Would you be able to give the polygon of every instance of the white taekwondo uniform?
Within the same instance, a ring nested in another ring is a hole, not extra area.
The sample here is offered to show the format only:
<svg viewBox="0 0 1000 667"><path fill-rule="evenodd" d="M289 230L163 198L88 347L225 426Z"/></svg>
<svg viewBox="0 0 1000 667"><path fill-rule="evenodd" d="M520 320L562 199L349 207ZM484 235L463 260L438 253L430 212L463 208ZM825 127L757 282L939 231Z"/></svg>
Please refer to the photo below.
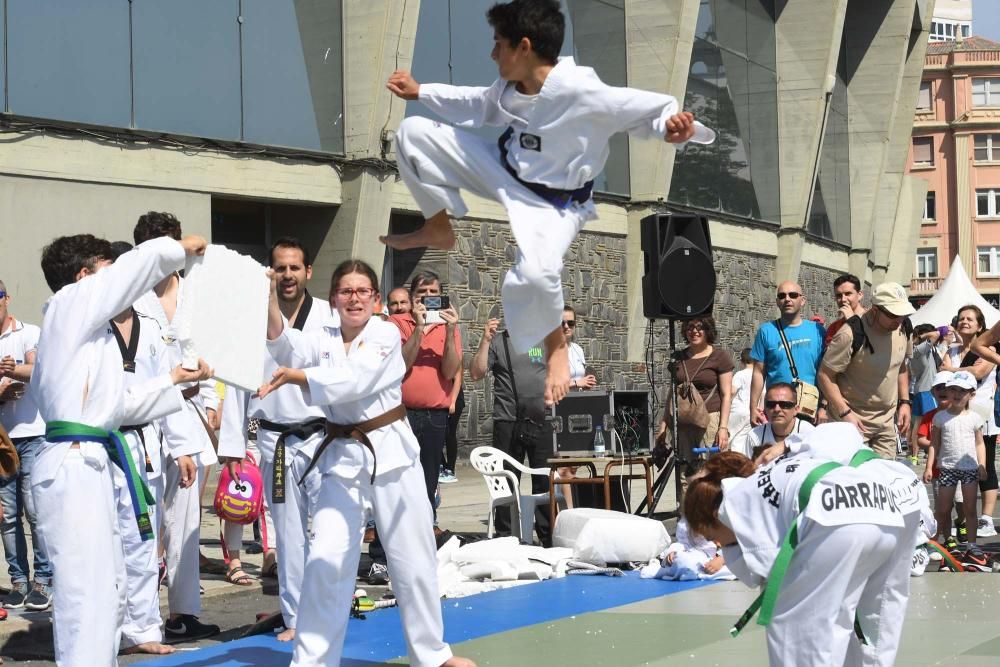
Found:
<svg viewBox="0 0 1000 667"><path fill-rule="evenodd" d="M858 431L848 423L824 424L802 438L789 437L789 453L758 469L751 477L723 480L723 499L718 518L736 533L737 545L722 548L727 567L748 586L759 585L768 577L784 537L800 509L798 491L811 470L832 460L845 466L827 473L815 484L797 530L799 540L779 593L771 622L767 627L768 651L771 665L893 665L909 594L909 577L914 541L927 497L922 482L905 466L888 460L872 460L855 467L845 465L865 446ZM855 614L869 644L863 647L854 635Z"/></svg>
<svg viewBox="0 0 1000 667"><path fill-rule="evenodd" d="M446 209L455 218L462 218L468 210L459 193L460 189L500 202L506 209L518 248L515 264L506 275L502 289L504 316L514 347L523 353L560 325L563 306L561 271L565 252L587 222L597 217L595 206L587 193L580 195L582 201L559 207L532 191L524 182L564 191L576 191L601 174L609 153L608 143L612 135L624 131L635 137L664 140L667 119L681 110L674 96L603 84L591 68L577 66L572 58L561 58L547 76L539 94L531 97L515 93L514 83L499 79L490 87L464 87L441 84L420 84L419 100L442 119L462 127L509 126L513 133L502 136L502 145L416 115L403 120L396 134L399 173L426 218ZM716 135L698 123L692 142L711 143Z"/></svg>
<svg viewBox="0 0 1000 667"><path fill-rule="evenodd" d="M216 453L202 421L207 409L217 409L218 400L212 379L200 382L181 385L181 389L190 390L197 385L198 393L186 400L184 413L192 425L184 431L201 444L200 450L193 457L197 465L197 476L195 482L187 488L180 488L180 471L171 456L162 458L164 495L160 514L161 534L164 546L168 587L168 605L171 613L199 615L201 610L199 547L201 516L200 496L206 468L217 462ZM158 321L170 366L181 365L182 355L176 330L168 318L155 292L149 290L135 304L135 310ZM164 432L168 450L172 448L172 432ZM178 310L181 303L181 289L178 285Z"/></svg>
<svg viewBox="0 0 1000 667"><path fill-rule="evenodd" d="M298 620L292 665L339 665L349 613L347 601L352 597L367 515L372 515L380 531L400 609L411 665L437 667L453 655L443 639L443 624L436 573L436 547L417 441L405 419L367 433L377 455L377 468L369 450L356 439L336 438L319 456L314 471L307 479L313 522ZM325 326L322 331L301 332L285 327L280 338L267 344L279 365L305 369L309 387L301 389L307 405L320 405L327 420L340 425L357 424L378 417L401 405L401 385L405 370L398 328L373 316L346 352L339 326Z"/></svg>
<svg viewBox="0 0 1000 667"><path fill-rule="evenodd" d="M162 640L162 621L159 604L159 539L142 540L136 526L124 474L115 466L115 484L118 495L119 524L122 536L126 571L126 604L122 635L123 648ZM185 408L180 389L175 387L170 393L173 403L163 406L171 410L168 414L150 416L151 421L139 424L126 424L121 427L140 473L152 492L156 503L150 510L152 525L157 526L164 493L161 457L168 456L174 460L183 455L195 456L201 451L202 442L190 433L191 425L184 412ZM130 341L118 340L125 369L125 387L138 389L145 385L160 383L172 370L158 323L152 318L138 314L135 310ZM168 447L161 447L161 431L169 434Z"/></svg>
<svg viewBox="0 0 1000 667"><path fill-rule="evenodd" d="M282 614L287 628L296 628L296 615L306 560L308 509L304 486L300 485L299 475L326 433L324 412L319 407L306 405L301 391L292 385L280 388L263 399L251 398L247 392L230 387L224 402L218 455L244 459L247 445L245 436L248 418L258 420L256 440L267 508L271 514L276 538L279 593ZM323 325L335 324L340 318L325 301L311 297L307 293L294 328L304 331L322 330ZM281 433L273 428L281 425L292 431L282 439L284 449L281 475L285 496L283 502L276 502L273 491L276 447ZM224 521L224 538L226 545L239 547L244 525ZM269 381L278 366L262 341L260 352L266 356L263 381ZM305 426L308 430L295 434L295 430Z"/></svg>
<svg viewBox="0 0 1000 667"><path fill-rule="evenodd" d="M36 456L32 476L32 489L37 507L38 528L54 572L53 616L55 657L60 666L100 667L115 665L124 608L125 572L110 459L103 444L94 441L58 442L46 441ZM167 238L148 241L120 257L116 263L59 290L47 303L32 381L40 412L47 423L62 421L74 422L105 430L117 429L122 423L142 423L163 412L162 401L174 405L177 397L168 379L146 387L150 392L142 396L126 391L121 354L107 323L163 278L184 265L185 252L179 243Z"/></svg>

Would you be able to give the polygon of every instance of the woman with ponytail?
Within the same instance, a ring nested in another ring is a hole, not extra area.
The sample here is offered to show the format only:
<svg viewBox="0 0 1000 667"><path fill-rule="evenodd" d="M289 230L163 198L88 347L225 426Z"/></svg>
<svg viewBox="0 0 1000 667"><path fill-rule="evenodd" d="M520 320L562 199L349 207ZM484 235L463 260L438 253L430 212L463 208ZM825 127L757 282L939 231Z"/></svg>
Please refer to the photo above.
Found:
<svg viewBox="0 0 1000 667"><path fill-rule="evenodd" d="M722 545L723 556L732 573L749 586L766 585L765 592L737 624L736 633L760 607L760 624L765 625L770 665L890 665L894 662L908 599L910 565L922 507L928 505L925 491L911 470L893 462L876 460L851 425L836 423L820 426L803 441L792 440L788 453L757 469L744 455L725 451L707 461L701 473L690 481L683 508L691 529Z"/></svg>

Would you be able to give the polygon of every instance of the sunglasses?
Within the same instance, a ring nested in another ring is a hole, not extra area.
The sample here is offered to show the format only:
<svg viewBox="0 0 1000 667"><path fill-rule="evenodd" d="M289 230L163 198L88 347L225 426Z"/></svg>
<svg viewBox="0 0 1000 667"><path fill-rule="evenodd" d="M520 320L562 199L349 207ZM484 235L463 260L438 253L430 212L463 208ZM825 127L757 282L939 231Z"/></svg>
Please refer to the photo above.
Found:
<svg viewBox="0 0 1000 667"><path fill-rule="evenodd" d="M877 311L882 314L889 319L894 320L900 320L906 317L901 315L896 315L892 313L885 308L881 306L876 306Z"/></svg>
<svg viewBox="0 0 1000 667"><path fill-rule="evenodd" d="M685 331L690 332L705 332L705 327L700 324L693 324L695 325L690 325L685 328Z"/></svg>
<svg viewBox="0 0 1000 667"><path fill-rule="evenodd" d="M776 296L778 300L784 300L786 297L790 299L797 299L802 295L798 292L778 292Z"/></svg>
<svg viewBox="0 0 1000 667"><path fill-rule="evenodd" d="M7 294L6 291L0 290L0 299L6 298Z"/></svg>
<svg viewBox="0 0 1000 667"><path fill-rule="evenodd" d="M784 410L788 410L797 406L796 402L792 401L766 400L764 404L767 409L771 409L780 408Z"/></svg>
<svg viewBox="0 0 1000 667"><path fill-rule="evenodd" d="M576 324L575 320L563 320L562 322L562 326L569 328L574 328Z"/></svg>

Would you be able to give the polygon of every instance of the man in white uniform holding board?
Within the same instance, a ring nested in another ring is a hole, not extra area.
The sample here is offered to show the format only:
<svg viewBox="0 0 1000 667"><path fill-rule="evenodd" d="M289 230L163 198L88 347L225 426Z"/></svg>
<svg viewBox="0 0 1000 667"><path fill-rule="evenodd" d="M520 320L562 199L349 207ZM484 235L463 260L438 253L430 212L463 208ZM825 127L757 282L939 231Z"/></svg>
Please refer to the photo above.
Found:
<svg viewBox="0 0 1000 667"><path fill-rule="evenodd" d="M58 238L43 249L41 264L47 282L55 294L47 302L33 376L40 412L46 423L46 440L37 454L31 484L38 512L38 528L55 573L53 615L55 658L60 666L101 667L116 664L125 592L122 543L117 520L112 464L125 472L138 529L145 539L151 538L153 529L145 506L149 495L118 432L123 423L142 423L162 409L157 400L173 401L173 384L164 381L159 394L153 393L141 400L131 400L125 390L121 355L107 322L132 304L161 279L182 267L186 256L203 253L206 245L204 238L162 239L143 244L111 266L110 243L89 235ZM183 380L198 380L210 376L210 370L203 365L195 372L185 372Z"/></svg>

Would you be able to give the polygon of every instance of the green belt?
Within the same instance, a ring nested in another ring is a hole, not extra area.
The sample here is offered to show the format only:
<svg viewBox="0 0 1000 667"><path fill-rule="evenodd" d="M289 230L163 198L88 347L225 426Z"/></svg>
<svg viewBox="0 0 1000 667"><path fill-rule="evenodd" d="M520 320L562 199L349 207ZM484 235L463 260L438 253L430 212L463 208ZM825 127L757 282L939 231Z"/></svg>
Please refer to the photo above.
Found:
<svg viewBox="0 0 1000 667"><path fill-rule="evenodd" d="M798 494L800 511L793 521L785 536L777 556L769 573L765 588L744 613L729 632L735 638L759 610L760 614L757 623L766 627L771 621L782 583L790 564L794 551L798 544L798 523L808 504L814 485L828 473L843 466L835 462L828 462L817 467L810 472L801 486ZM852 467L858 467L865 462L879 458L871 449L864 449L857 452L848 464ZM854 626L855 632L861 642L867 645L867 641L856 617Z"/></svg>
<svg viewBox="0 0 1000 667"><path fill-rule="evenodd" d="M125 476L133 509L142 541L151 539L154 535L148 508L156 502L146 483L139 474L129 448L122 433L117 430L109 431L74 422L62 421L53 421L46 424L46 440L50 442L98 442L103 444L110 460L122 470Z"/></svg>

